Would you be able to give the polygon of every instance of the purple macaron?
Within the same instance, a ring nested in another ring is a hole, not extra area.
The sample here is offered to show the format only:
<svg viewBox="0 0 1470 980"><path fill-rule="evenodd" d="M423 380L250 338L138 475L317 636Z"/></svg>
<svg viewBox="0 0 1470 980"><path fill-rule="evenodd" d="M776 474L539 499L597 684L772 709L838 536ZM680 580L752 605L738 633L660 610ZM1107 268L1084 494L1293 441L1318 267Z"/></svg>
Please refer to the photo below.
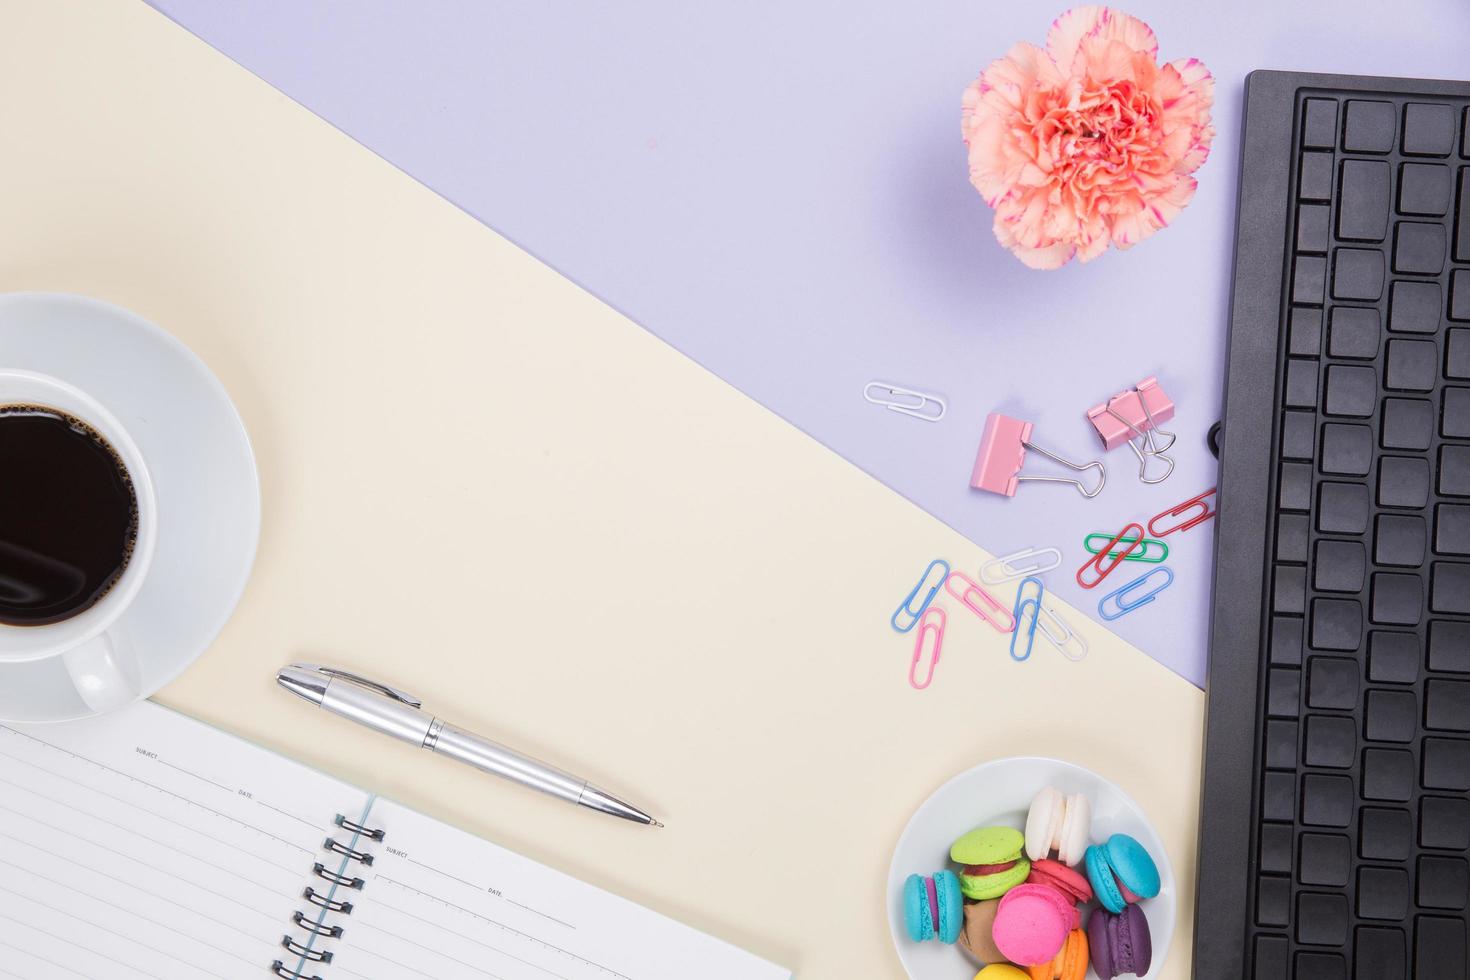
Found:
<svg viewBox="0 0 1470 980"><path fill-rule="evenodd" d="M1093 968L1102 980L1112 980L1116 977L1127 975L1143 976L1150 968L1152 956L1151 936L1146 916L1137 905L1127 905L1121 914L1113 914L1100 907L1091 914L1087 930Z"/></svg>

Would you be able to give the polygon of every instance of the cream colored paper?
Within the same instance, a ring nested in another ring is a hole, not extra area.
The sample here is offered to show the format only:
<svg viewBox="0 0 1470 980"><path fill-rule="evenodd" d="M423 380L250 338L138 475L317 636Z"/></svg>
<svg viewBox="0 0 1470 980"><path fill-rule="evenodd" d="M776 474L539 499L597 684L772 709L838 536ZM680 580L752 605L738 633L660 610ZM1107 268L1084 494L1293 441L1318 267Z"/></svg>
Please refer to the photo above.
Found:
<svg viewBox="0 0 1470 980"><path fill-rule="evenodd" d="M3 0L0 37L0 288L82 291L133 308L181 337L218 373L239 405L256 445L263 480L265 529L254 579L237 614L208 654L158 699L662 911L812 977L896 977L883 888L891 848L913 808L951 774L998 755L1051 754L1100 770L1140 801L1160 828L1186 897L1193 889L1203 695L1120 640L1088 623L1091 657L1074 666L1044 649L1026 665L1011 663L1002 637L951 603L951 630L933 687L919 694L906 685L912 638L894 635L886 618L934 555L974 574L987 554L142 5L124 0ZM590 776L666 819L665 831L640 831L484 777L312 711L274 686L274 669L291 658L341 662L413 690L444 715ZM1186 977L1192 909L1184 907L1164 977ZM854 391L852 412L877 412Z"/></svg>

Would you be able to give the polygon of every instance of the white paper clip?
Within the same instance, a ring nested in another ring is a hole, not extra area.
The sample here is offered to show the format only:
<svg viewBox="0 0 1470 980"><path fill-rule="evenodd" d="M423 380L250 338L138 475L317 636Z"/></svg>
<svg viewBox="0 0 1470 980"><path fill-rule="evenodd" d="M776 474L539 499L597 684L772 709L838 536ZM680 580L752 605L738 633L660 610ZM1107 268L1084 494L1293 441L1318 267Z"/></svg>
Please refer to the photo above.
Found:
<svg viewBox="0 0 1470 980"><path fill-rule="evenodd" d="M1070 627L1051 607L1042 605L1037 615L1037 624L1046 639L1067 659L1074 662L1082 661L1088 655L1089 647L1084 637L1074 632Z"/></svg>
<svg viewBox="0 0 1470 980"><path fill-rule="evenodd" d="M1062 561L1062 553L1056 548L1039 548L1029 547L1008 555L996 558L983 564L980 570L981 581L985 584L995 585L1031 575L1037 575L1059 567ZM1021 567L1015 564L1026 559L1038 559Z"/></svg>
<svg viewBox="0 0 1470 980"><path fill-rule="evenodd" d="M875 380L867 383L863 392L865 400L893 411L929 422L936 422L943 418L947 410L947 401L941 396L909 389L886 382Z"/></svg>

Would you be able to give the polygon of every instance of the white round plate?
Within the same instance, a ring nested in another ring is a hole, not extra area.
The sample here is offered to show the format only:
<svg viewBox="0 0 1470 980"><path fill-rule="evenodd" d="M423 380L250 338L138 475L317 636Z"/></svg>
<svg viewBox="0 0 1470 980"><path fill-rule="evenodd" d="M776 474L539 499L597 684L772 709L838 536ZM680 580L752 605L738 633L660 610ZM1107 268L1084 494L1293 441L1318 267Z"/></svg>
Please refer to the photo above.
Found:
<svg viewBox="0 0 1470 980"><path fill-rule="evenodd" d="M911 980L972 980L979 969L960 948L934 941L915 943L908 936L903 917L903 883L911 873L929 874L950 867L949 849L952 842L976 826L1003 825L1023 830L1030 802L1042 787L1051 786L1065 794L1082 793L1090 799L1093 813L1091 836L1096 843L1115 833L1126 833L1137 839L1156 860L1161 878L1161 894L1140 904L1149 922L1153 949L1152 966L1144 980L1157 977L1169 950L1175 924L1177 891L1172 867L1159 836L1139 806L1112 782L1078 765L1046 758L1016 757L989 762L962 773L943 785L919 807L900 837L891 862L887 886L890 928L898 955ZM1097 980L1097 974L1089 968L1088 980Z"/></svg>
<svg viewBox="0 0 1470 980"><path fill-rule="evenodd" d="M64 380L92 395L122 422L148 462L158 501L159 518L154 559L139 594L114 628L130 632L133 649L140 650L143 697L150 695L176 677L205 651L227 621L243 592L254 559L260 526L260 497L256 467L246 431L224 388L202 361L171 335L135 314L101 301L68 294L17 293L0 295L0 365L40 372ZM15 722L60 722L94 714L79 698L59 657L35 662L0 664L0 720Z"/></svg>

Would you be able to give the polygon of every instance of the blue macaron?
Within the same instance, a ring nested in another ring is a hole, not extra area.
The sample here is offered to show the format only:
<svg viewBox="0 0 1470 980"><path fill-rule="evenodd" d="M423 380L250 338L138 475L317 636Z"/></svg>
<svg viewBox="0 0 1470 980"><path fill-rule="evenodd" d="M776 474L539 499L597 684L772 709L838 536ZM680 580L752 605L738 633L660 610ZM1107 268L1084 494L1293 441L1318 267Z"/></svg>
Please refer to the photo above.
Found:
<svg viewBox="0 0 1470 980"><path fill-rule="evenodd" d="M1157 866L1145 848L1134 838L1125 834L1114 834L1104 844L1089 846L1084 857L1087 874L1099 903L1110 912L1121 913L1130 901L1156 897L1160 891L1161 883Z"/></svg>
<svg viewBox="0 0 1470 980"><path fill-rule="evenodd" d="M937 938L944 943L951 944L956 943L964 923L963 898L957 876L952 871L942 870L929 877L913 874L906 879L904 889L904 915L906 928L911 939L921 942Z"/></svg>

